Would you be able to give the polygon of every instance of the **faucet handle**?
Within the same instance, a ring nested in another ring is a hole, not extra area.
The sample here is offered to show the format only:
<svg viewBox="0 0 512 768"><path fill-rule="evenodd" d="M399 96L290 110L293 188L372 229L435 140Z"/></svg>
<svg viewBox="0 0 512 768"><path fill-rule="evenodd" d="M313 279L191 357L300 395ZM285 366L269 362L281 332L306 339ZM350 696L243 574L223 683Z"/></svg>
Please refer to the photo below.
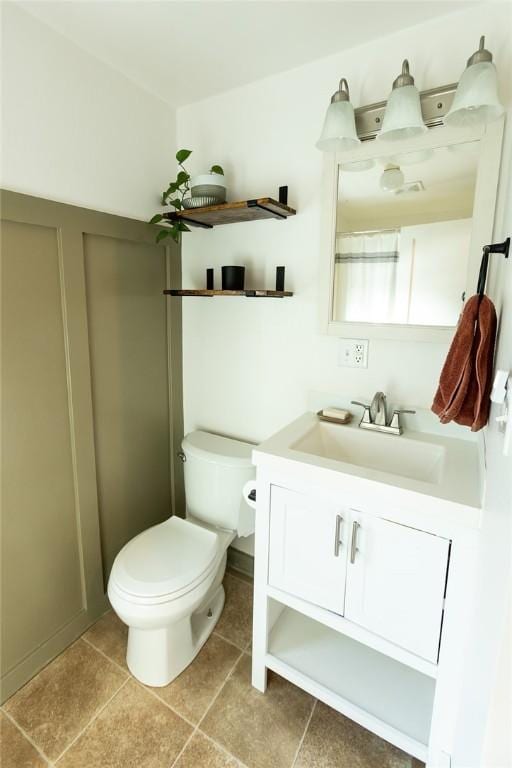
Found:
<svg viewBox="0 0 512 768"><path fill-rule="evenodd" d="M351 401L351 405L352 404L360 406L364 409L364 412L360 423L365 423L371 424L370 411L370 404L363 403L359 401Z"/></svg>
<svg viewBox="0 0 512 768"><path fill-rule="evenodd" d="M388 426L401 430L400 419L400 414L406 413L407 414L415 414L416 412L415 410L407 409L395 409L391 419Z"/></svg>

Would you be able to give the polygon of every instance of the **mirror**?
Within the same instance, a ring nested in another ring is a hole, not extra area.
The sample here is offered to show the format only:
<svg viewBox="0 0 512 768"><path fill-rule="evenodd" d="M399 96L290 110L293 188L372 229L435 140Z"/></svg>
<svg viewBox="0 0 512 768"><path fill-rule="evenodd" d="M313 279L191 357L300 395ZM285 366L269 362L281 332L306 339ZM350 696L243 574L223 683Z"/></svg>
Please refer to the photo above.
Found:
<svg viewBox="0 0 512 768"><path fill-rule="evenodd" d="M482 144L477 139L443 145L390 155L338 163L336 169L337 185L334 250L331 254L331 322L440 327L456 326L468 286L475 191Z"/></svg>

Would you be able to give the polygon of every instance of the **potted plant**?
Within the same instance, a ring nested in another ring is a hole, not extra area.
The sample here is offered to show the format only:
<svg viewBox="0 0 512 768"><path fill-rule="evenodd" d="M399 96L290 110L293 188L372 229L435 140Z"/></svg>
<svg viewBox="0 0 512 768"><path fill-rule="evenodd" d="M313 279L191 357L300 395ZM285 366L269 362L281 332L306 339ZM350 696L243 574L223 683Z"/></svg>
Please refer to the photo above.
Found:
<svg viewBox="0 0 512 768"><path fill-rule="evenodd" d="M206 197L214 199L216 203L221 203L226 201L226 186L223 169L218 165L214 165L207 174L198 175L192 178L190 182L192 197Z"/></svg>
<svg viewBox="0 0 512 768"><path fill-rule="evenodd" d="M161 202L163 206L169 205L177 211L181 210L186 207L187 194L192 189L192 197L208 195L215 198L215 203L225 201L226 189L223 168L218 165L213 165L208 173L192 178L183 164L190 156L193 151L186 149L181 149L175 154L179 169L174 181L170 182L168 187L162 194ZM189 227L181 220L176 220L164 229L160 229L156 236L157 243L168 237L172 237L175 242L180 243L181 232L190 231ZM151 219L149 223L156 224L164 220L164 214L157 213ZM211 192L202 191L207 187Z"/></svg>

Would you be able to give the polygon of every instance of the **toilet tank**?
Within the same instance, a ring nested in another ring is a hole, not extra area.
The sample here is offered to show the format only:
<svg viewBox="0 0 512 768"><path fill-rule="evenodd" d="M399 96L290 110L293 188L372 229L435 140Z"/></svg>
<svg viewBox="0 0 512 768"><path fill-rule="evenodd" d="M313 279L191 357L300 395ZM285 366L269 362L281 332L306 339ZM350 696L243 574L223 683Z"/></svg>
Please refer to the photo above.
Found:
<svg viewBox="0 0 512 768"><path fill-rule="evenodd" d="M255 478L255 468L250 460L254 445L202 431L194 431L185 436L182 443L182 449L185 455L184 472L187 515L191 515L214 526L234 531L238 530L240 515L248 508L242 496L242 490L246 482Z"/></svg>

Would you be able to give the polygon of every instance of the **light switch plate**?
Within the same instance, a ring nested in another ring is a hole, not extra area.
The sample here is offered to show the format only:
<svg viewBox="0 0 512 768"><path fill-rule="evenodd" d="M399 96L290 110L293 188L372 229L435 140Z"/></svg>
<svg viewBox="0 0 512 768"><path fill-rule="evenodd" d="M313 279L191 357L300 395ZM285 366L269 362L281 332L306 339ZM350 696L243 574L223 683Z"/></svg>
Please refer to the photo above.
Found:
<svg viewBox="0 0 512 768"><path fill-rule="evenodd" d="M368 340L358 339L339 339L338 361L338 365L342 367L346 367L367 368L368 364Z"/></svg>

